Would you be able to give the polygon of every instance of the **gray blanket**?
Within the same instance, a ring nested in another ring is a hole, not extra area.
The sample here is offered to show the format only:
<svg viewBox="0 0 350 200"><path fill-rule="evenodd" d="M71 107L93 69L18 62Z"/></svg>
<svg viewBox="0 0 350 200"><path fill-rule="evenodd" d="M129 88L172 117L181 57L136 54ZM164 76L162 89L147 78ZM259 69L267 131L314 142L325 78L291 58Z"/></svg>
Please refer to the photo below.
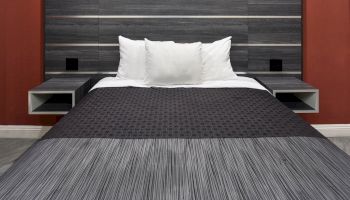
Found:
<svg viewBox="0 0 350 200"><path fill-rule="evenodd" d="M183 89L105 88L93 91L54 127L45 137L30 148L0 179L0 199L229 199L350 199L350 157L339 149L296 115L277 101L268 92L251 89Z"/></svg>

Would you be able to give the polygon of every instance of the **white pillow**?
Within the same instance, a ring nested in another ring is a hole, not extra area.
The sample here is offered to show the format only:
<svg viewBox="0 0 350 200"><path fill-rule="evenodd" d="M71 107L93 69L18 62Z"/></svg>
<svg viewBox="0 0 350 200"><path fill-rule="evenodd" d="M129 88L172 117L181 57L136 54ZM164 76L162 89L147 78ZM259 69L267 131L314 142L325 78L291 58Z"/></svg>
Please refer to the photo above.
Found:
<svg viewBox="0 0 350 200"><path fill-rule="evenodd" d="M143 80L144 79L145 71L145 64L146 60L145 55L146 55L145 48L145 44L143 40L131 40L122 36L119 36L119 40L120 60L117 75L119 77L129 79L139 80Z"/></svg>
<svg viewBox="0 0 350 200"><path fill-rule="evenodd" d="M145 82L150 85L154 85L191 84L198 84L201 82L202 70L201 49L202 45L201 42L180 44L181 43L169 42L150 41L145 38L146 52L146 71Z"/></svg>
<svg viewBox="0 0 350 200"><path fill-rule="evenodd" d="M202 46L203 73L203 78L202 76L203 81L220 80L230 80L236 78L237 76L233 71L230 61L231 36L220 40L216 41L212 43L204 44Z"/></svg>

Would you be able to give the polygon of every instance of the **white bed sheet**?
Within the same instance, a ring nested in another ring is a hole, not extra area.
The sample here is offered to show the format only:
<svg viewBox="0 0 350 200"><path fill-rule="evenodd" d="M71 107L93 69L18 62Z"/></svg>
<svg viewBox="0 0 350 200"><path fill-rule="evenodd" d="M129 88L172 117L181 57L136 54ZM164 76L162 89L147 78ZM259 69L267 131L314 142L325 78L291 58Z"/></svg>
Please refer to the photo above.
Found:
<svg viewBox="0 0 350 200"><path fill-rule="evenodd" d="M145 84L143 81L136 80L124 79L116 77L107 77L102 79L95 85L93 87L90 91L91 91L98 88L115 87L136 87L149 88L153 87L168 88L249 88L263 90L268 90L265 88L255 80L251 78L238 76L238 77L232 80L218 81L206 81L200 84L194 85L179 85L157 86L153 86Z"/></svg>

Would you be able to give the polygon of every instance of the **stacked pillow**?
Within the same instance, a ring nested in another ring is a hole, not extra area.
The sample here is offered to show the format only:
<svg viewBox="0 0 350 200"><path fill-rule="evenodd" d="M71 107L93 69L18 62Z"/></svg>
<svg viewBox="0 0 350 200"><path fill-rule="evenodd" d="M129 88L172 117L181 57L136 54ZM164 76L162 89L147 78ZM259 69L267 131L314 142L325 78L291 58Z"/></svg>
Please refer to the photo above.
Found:
<svg viewBox="0 0 350 200"><path fill-rule="evenodd" d="M193 43L176 43L172 41L151 41L147 39L143 40L131 40L119 35L120 61L118 72L118 77L136 80L142 80L151 85L175 85L198 84L203 81L226 80L234 79L236 75L233 71L230 60L231 36L208 44L203 44L199 42Z"/></svg>

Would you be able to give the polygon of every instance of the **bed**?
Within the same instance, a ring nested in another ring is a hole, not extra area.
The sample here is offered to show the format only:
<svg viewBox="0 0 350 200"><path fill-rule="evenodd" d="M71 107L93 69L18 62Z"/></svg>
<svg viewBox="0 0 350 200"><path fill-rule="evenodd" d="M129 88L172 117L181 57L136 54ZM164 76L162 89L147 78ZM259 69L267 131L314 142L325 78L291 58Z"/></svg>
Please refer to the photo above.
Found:
<svg viewBox="0 0 350 200"><path fill-rule="evenodd" d="M338 148L276 99L258 83L254 79L242 77L228 81L213 81L191 86L149 87L136 81L108 78L101 80L77 106L54 126L43 138L26 151L0 179L0 199L186 199L314 199L350 199L350 157Z"/></svg>

